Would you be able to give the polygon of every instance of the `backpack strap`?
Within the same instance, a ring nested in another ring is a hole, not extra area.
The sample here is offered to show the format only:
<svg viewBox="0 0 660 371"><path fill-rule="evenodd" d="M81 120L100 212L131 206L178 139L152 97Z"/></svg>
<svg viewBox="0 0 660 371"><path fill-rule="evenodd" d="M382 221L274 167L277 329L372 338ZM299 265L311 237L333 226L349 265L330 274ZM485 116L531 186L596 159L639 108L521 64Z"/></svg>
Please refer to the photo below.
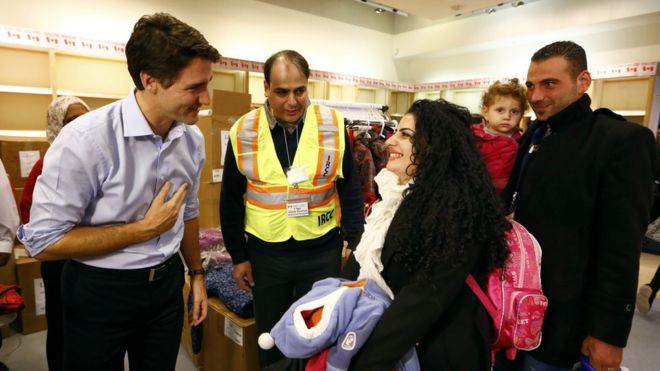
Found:
<svg viewBox="0 0 660 371"><path fill-rule="evenodd" d="M474 293L481 302L489 314L493 319L497 318L497 310L492 302L476 281L474 277L470 273L466 280L467 285L471 288Z"/></svg>

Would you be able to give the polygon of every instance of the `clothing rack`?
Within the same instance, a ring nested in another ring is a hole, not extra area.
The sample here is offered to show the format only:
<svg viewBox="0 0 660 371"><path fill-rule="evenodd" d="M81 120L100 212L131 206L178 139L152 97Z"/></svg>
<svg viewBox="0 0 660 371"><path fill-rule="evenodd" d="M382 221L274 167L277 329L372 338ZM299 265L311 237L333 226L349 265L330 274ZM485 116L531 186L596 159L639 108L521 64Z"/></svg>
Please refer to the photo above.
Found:
<svg viewBox="0 0 660 371"><path fill-rule="evenodd" d="M341 111L345 118L351 121L371 121L378 122L390 120L386 113L389 107L386 105L371 103L360 103L315 99L311 99L311 103L331 107Z"/></svg>

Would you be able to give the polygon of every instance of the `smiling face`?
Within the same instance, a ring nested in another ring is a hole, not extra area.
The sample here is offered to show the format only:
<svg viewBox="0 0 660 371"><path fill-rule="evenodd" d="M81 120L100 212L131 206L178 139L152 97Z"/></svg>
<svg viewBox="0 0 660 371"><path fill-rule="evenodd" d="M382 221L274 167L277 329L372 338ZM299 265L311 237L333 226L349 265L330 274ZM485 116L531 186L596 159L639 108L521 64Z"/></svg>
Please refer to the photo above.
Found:
<svg viewBox="0 0 660 371"><path fill-rule="evenodd" d="M526 84L527 88L527 98L538 119L544 121L558 113L580 98L588 89L592 78L587 70L582 71L575 77L572 76L571 69L569 63L565 58L556 56L537 62L531 62L528 71Z"/></svg>
<svg viewBox="0 0 660 371"><path fill-rule="evenodd" d="M179 74L171 86L165 88L157 80L152 83L157 84L157 106L158 116L165 121L179 121L188 124L193 124L197 122L200 106L211 103L208 90L208 84L212 77L212 61L200 58L194 58Z"/></svg>
<svg viewBox="0 0 660 371"><path fill-rule="evenodd" d="M388 160L386 168L394 173L398 176L400 184L405 184L415 173L417 169L416 165L412 165L413 147L413 139L415 135L416 122L414 114L405 114L397 127L397 132L386 141L388 148Z"/></svg>
<svg viewBox="0 0 660 371"><path fill-rule="evenodd" d="M491 105L482 109L482 114L489 128L497 132L504 134L511 134L518 125L522 116L522 106L521 102L510 96L498 96Z"/></svg>
<svg viewBox="0 0 660 371"><path fill-rule="evenodd" d="M295 124L300 120L309 101L307 88L308 80L304 73L294 64L284 58L280 58L273 63L270 73L270 82L264 80L265 95L273 115L279 123L288 124Z"/></svg>

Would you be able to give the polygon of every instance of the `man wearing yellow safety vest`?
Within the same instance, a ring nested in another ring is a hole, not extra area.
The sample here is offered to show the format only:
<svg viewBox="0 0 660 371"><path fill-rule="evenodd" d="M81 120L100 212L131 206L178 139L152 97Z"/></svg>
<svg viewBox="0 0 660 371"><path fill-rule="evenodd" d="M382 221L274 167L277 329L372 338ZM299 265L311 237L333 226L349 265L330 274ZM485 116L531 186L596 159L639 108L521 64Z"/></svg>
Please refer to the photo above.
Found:
<svg viewBox="0 0 660 371"><path fill-rule="evenodd" d="M343 241L347 241L350 248L358 242L363 230L363 199L342 114L331 108L310 104L307 89L309 74L308 62L298 53L290 49L273 54L264 65L266 102L264 106L250 112L235 122L230 131L230 140L226 153L220 204L221 224L225 243L234 263L233 276L240 287L253 293L256 322L259 333L269 331L294 301L308 292L315 281L339 274ZM263 367L280 359L284 356L276 349L260 352L260 362Z"/></svg>

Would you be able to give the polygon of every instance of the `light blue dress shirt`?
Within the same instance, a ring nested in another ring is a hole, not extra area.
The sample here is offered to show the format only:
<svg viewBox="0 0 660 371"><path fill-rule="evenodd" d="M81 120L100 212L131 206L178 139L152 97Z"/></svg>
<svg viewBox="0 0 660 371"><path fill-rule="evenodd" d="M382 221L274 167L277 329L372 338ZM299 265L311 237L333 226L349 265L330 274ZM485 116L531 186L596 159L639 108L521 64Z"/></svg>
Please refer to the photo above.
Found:
<svg viewBox="0 0 660 371"><path fill-rule="evenodd" d="M184 182L189 184L187 196L173 228L153 239L101 256L75 259L86 264L104 268L127 269L143 268L159 264L178 252L184 229L184 222L199 216L198 203L199 177L205 158L204 139L198 127L177 122L171 128L165 140L154 134L137 103L135 96L132 92L127 98L100 108L82 116L63 128L45 156L43 171L36 184L30 215L30 222L18 228L18 238L33 256L55 243L67 232L76 226L107 226L130 223L143 219L153 199L166 181L172 184L167 199L169 199Z"/></svg>

